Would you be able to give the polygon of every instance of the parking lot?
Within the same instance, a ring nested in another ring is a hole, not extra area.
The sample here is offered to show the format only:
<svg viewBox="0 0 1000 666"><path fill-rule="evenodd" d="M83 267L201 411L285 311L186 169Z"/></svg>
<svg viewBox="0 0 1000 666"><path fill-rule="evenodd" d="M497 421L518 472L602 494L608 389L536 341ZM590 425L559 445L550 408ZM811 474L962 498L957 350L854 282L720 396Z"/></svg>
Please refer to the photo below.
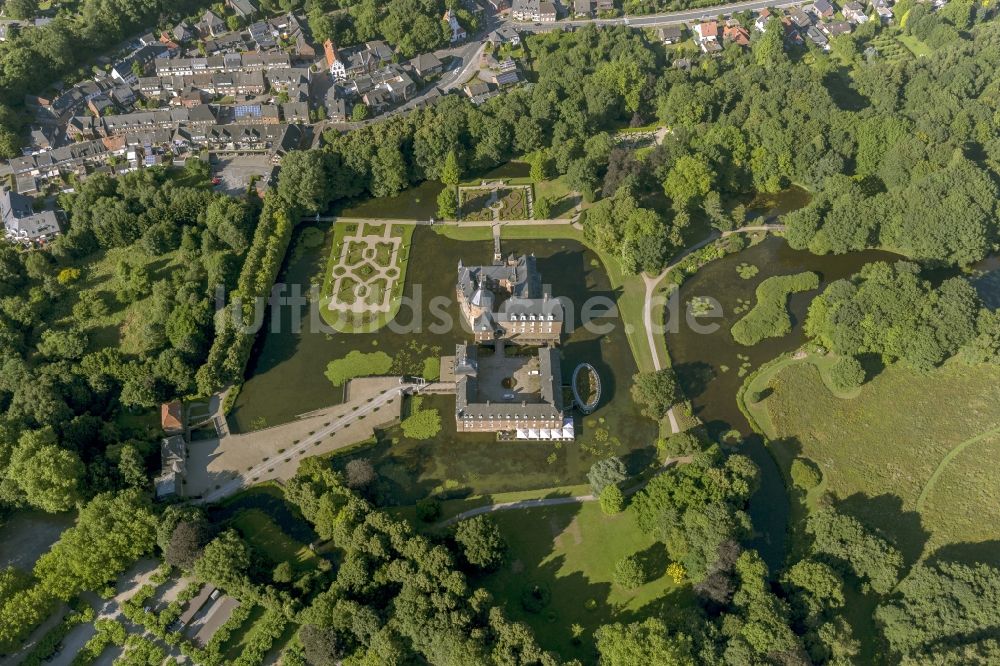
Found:
<svg viewBox="0 0 1000 666"><path fill-rule="evenodd" d="M217 191L233 196L244 195L248 190L252 181L262 179L266 181L270 179L275 168L271 163L267 155L243 155L222 159L213 159L211 166L213 176L221 179L215 187Z"/></svg>

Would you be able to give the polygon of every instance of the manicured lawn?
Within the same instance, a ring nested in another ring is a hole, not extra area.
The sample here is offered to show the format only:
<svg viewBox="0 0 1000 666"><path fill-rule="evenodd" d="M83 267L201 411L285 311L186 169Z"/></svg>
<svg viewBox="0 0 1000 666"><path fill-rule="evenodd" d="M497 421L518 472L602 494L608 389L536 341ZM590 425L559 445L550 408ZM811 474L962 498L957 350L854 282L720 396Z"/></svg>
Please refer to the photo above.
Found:
<svg viewBox="0 0 1000 666"><path fill-rule="evenodd" d="M566 177L562 176L553 180L548 180L535 184L534 188L536 200L546 196L552 203L551 218L571 218L575 212L576 199L571 188L564 182Z"/></svg>
<svg viewBox="0 0 1000 666"><path fill-rule="evenodd" d="M271 560L275 564L286 561L300 569L306 569L310 567L316 556L303 544L291 538L261 509L249 508L241 511L233 518L232 525L241 532L244 537Z"/></svg>
<svg viewBox="0 0 1000 666"><path fill-rule="evenodd" d="M486 241L492 239L492 229L488 226L470 226L448 225L438 224L433 227L434 232L442 236L453 240L468 241Z"/></svg>
<svg viewBox="0 0 1000 666"><path fill-rule="evenodd" d="M529 623L543 648L556 650L566 659L576 658L588 663L595 662L593 633L600 625L616 621L636 621L651 615L669 616L693 602L689 587L676 585L664 574L668 562L663 545L638 531L632 515L628 511L615 516L604 516L596 502L506 512L493 514L509 545L508 557L500 569L480 580L505 607L511 617ZM611 582L615 565L622 557L638 553L650 575L650 582L634 590L624 590ZM537 584L550 592L550 602L537 613L527 611L522 604L522 592ZM583 633L578 643L573 640L572 625L581 625Z"/></svg>
<svg viewBox="0 0 1000 666"><path fill-rule="evenodd" d="M773 450L785 471L796 454L809 457L823 469L825 488L842 501L844 509L893 536L910 560L951 542L974 543L1000 538L1000 530L982 512L996 512L1000 486L990 472L998 442L995 435L971 442L942 469L918 511L918 498L947 454L962 443L1000 427L1000 368L993 366L968 366L955 360L930 373L922 374L895 363L865 384L852 399L837 397L827 388L816 365L804 362L787 362L766 381L774 392L750 411L771 440Z"/></svg>

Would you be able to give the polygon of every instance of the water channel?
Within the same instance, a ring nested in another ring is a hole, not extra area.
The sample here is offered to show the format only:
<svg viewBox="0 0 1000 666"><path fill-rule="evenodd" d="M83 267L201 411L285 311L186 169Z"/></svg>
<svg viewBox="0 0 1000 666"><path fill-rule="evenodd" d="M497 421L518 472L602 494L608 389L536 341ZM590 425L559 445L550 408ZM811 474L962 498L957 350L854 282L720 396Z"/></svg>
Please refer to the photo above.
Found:
<svg viewBox="0 0 1000 666"><path fill-rule="evenodd" d="M875 261L895 261L901 257L882 251L867 251L848 254L819 256L791 249L783 239L772 236L742 251L707 264L681 286L677 299L676 330L671 325L669 307L666 340L672 362L681 383L692 403L695 415L703 421L714 438L733 430L747 436L739 450L752 458L762 471L762 487L751 500L750 512L758 535L754 544L773 570L782 563L789 508L781 472L759 438L752 435L749 425L737 405L736 394L748 373L780 355L796 348L805 342L802 324L810 302L829 282L855 274L865 264ZM821 278L820 290L792 294L789 305L793 325L792 332L782 337L765 340L751 347L744 347L733 340L729 329L743 314L739 305L755 303L755 289L765 279L772 276L799 273L805 271L815 271ZM721 305L721 317L701 320L705 324L718 324L713 333L698 333L686 325L686 305L700 297L712 297ZM743 279L737 269L742 265L752 265L759 270L751 279Z"/></svg>

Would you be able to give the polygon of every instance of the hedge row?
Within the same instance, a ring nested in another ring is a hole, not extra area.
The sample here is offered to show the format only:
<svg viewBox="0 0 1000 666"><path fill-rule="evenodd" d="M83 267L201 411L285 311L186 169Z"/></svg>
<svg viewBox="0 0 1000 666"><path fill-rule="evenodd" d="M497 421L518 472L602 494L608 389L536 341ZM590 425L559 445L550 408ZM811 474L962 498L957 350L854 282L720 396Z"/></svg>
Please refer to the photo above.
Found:
<svg viewBox="0 0 1000 666"><path fill-rule="evenodd" d="M236 290L225 307L216 313L214 340L205 363L196 375L199 393L206 395L213 393L229 382L237 381L242 377L255 337L253 329L257 305L266 303L285 257L298 214L297 208L274 194L266 198L254 236L238 280Z"/></svg>

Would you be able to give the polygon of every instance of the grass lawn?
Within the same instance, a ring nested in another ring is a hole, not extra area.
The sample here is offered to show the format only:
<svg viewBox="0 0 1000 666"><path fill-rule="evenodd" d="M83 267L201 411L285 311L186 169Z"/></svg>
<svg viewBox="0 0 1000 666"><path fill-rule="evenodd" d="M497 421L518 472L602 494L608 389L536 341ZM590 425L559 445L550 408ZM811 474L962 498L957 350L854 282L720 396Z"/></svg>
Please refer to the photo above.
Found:
<svg viewBox="0 0 1000 666"><path fill-rule="evenodd" d="M837 397L828 389L815 363L785 361L764 380L774 392L748 410L769 437L775 454L786 473L794 456L802 455L815 461L823 470L825 487L839 499L844 509L891 535L911 561L950 543L966 543L966 551L985 540L1000 538L997 521L986 520L982 512L997 515L1000 484L988 471L999 443L996 431L1000 425L1000 368L993 366L971 367L956 361L922 375L900 364L889 366L863 386L853 398ZM947 459L948 454L964 443L964 447ZM991 559L1000 565L1000 556L994 553Z"/></svg>
<svg viewBox="0 0 1000 666"><path fill-rule="evenodd" d="M148 328L151 318L145 314L151 303L150 295L123 304L115 297L116 272L120 261L127 261L136 268L141 267L148 275L150 283L166 278L176 270L184 267L177 252L154 256L131 247L112 249L94 254L72 264L81 271L80 278L72 283L64 295L53 303L54 319L62 325L77 324L89 337L88 353L110 346L118 346L125 355L139 356L145 352L150 335ZM73 307L83 301L103 303L103 312L95 314L93 310L81 319L72 317Z"/></svg>
<svg viewBox="0 0 1000 666"><path fill-rule="evenodd" d="M553 180L547 180L534 185L536 200L546 196L552 203L551 218L571 218L575 212L576 199L572 189L565 183L565 176L561 176Z"/></svg>
<svg viewBox="0 0 1000 666"><path fill-rule="evenodd" d="M319 312L327 324L343 333L376 332L395 318L401 303L412 239L413 225L391 225L391 235L402 239L402 244L394 268L396 272L390 288L383 281L368 291L365 297L367 303L379 303L386 288L391 289L391 298L388 312L380 312L352 318L345 314L331 311L326 305L331 299L336 269L353 270L341 265L341 255L345 239L358 233L381 235L385 233L385 224L363 224L361 230L356 223L338 223L333 226L327 265L322 277ZM380 266L388 266L391 255L391 245L387 243L376 243L373 261ZM345 303L353 303L356 299L353 292L356 280L343 280L341 286L340 295ZM348 264L361 261L364 255L361 249L368 246L357 242L345 241L349 243ZM373 269L366 264L354 273L356 278L365 278L365 269L370 273Z"/></svg>
<svg viewBox="0 0 1000 666"><path fill-rule="evenodd" d="M602 513L596 502L497 513L493 514L509 545L508 557L501 569L478 580L505 606L511 617L529 623L543 648L556 650L566 659L579 659L587 663L596 661L592 632L608 622L639 620L651 615L668 616L693 602L689 587L676 585L664 575L668 562L663 545L638 531L632 515L628 512L609 517ZM615 565L622 557L638 553L650 575L650 582L634 590L624 590L611 582ZM550 602L537 613L525 611L521 601L522 592L537 584L550 592ZM574 642L572 625L583 627L582 636Z"/></svg>
<svg viewBox="0 0 1000 666"><path fill-rule="evenodd" d="M928 57L933 53L933 49L913 35L900 34L896 36L897 40L908 48L913 55L919 58L924 57Z"/></svg>
<svg viewBox="0 0 1000 666"><path fill-rule="evenodd" d="M453 240L468 241L487 241L492 239L492 231L490 226L468 226L436 224L433 228L434 232L442 236Z"/></svg>
<svg viewBox="0 0 1000 666"><path fill-rule="evenodd" d="M317 557L304 545L288 536L263 510L256 508L240 510L232 520L232 525L240 531L244 537L272 561L275 565L281 562L287 561L300 570L309 569Z"/></svg>
<svg viewBox="0 0 1000 666"><path fill-rule="evenodd" d="M265 609L259 605L255 605L251 610L248 618L240 627L233 631L228 640L221 649L226 663L231 663L240 657L245 648L247 636L255 624L263 615Z"/></svg>

